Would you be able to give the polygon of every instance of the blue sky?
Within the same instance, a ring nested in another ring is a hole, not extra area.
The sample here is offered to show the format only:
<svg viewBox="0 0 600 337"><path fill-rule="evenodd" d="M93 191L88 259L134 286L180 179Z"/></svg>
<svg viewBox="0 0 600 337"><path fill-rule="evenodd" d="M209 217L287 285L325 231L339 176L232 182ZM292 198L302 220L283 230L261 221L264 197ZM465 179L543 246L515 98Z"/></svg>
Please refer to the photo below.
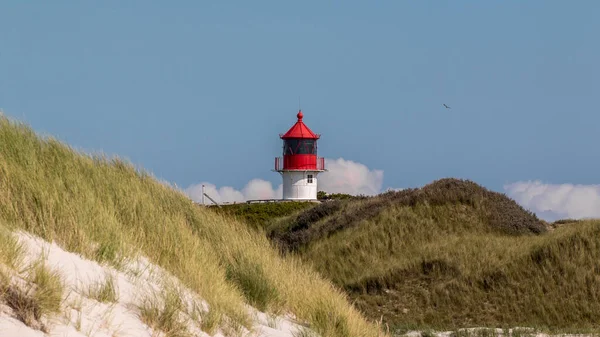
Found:
<svg viewBox="0 0 600 337"><path fill-rule="evenodd" d="M328 158L344 158L383 172L382 187L417 187L442 177L468 178L499 192L513 182L538 180L546 184L572 184L591 185L600 183L600 154L598 138L600 131L600 2L596 1L398 1L290 2L106 1L98 2L50 1L3 1L0 5L0 107L8 115L79 148L123 156L161 178L185 187L204 181L240 189L254 177L278 184L281 177L270 170L282 147L278 135L294 124L300 96L306 124L321 135L319 154Z"/></svg>

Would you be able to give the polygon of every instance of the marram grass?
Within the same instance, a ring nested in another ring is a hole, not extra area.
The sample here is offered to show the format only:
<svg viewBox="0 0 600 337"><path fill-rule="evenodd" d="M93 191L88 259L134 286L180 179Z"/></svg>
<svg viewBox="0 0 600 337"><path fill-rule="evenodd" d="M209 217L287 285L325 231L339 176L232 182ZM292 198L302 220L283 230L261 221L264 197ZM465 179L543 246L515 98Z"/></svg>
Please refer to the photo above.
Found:
<svg viewBox="0 0 600 337"><path fill-rule="evenodd" d="M331 212L324 208L308 225L299 220L310 217L308 213L280 220L278 227L284 231L273 237L303 238L296 254L345 291L360 310L374 321L380 319L396 328L449 330L470 327L534 327L549 331L600 330L600 221L594 220L545 224L512 204L508 198L498 195L491 199L466 198L461 196L487 195L475 186L446 179L450 188L438 188L439 192L423 202L388 201L393 195L364 200L353 200L337 206ZM360 211L366 203L385 203L377 212L366 217ZM306 235L288 236L296 223ZM510 225L517 223L532 229L528 232ZM502 205L506 205L504 214L494 214ZM333 228L328 235L322 235L325 229ZM281 240L290 247L296 242ZM540 223L549 229L538 231ZM311 213L318 211L316 207L304 212ZM442 185L444 180L428 186ZM342 222L344 227L334 226ZM353 221L338 221L342 218Z"/></svg>
<svg viewBox="0 0 600 337"><path fill-rule="evenodd" d="M13 235L5 228L0 225L0 230L4 231L4 236L0 237L0 245L4 245L6 249L0 250L0 301L10 307L17 318L30 327L47 332L46 327L41 321L42 316L47 316L59 312L61 305L64 288L61 274L45 265L44 259L35 260L23 270L26 282L14 282L10 270L21 266L24 255L24 250Z"/></svg>
<svg viewBox="0 0 600 337"><path fill-rule="evenodd" d="M236 221L206 210L194 204L178 190L159 182L150 175L119 159L82 154L51 138L41 138L27 126L0 116L0 221L15 229L21 229L46 239L55 241L67 250L80 253L89 258L119 267L124 260L137 254L142 254L177 277L208 302L212 322L218 318L218 325L223 325L227 319L249 328L252 324L244 304L256 305L269 312L290 312L324 336L379 336L380 332L375 324L367 322L349 303L344 295L298 259L280 257L264 236Z"/></svg>
<svg viewBox="0 0 600 337"><path fill-rule="evenodd" d="M118 295L117 282L112 275L107 273L104 280L100 280L95 282L91 284L87 290L88 297L96 300L102 303L118 303Z"/></svg>

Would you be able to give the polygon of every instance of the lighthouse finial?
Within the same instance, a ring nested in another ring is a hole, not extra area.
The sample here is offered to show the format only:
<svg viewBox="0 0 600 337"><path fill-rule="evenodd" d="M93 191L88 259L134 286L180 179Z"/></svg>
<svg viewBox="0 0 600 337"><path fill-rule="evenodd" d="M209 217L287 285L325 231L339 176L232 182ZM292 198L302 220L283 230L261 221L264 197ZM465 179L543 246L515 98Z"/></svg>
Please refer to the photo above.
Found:
<svg viewBox="0 0 600 337"><path fill-rule="evenodd" d="M299 111L297 115L297 117L299 121L302 120L303 116L301 108L301 104L300 95L298 98L299 107Z"/></svg>

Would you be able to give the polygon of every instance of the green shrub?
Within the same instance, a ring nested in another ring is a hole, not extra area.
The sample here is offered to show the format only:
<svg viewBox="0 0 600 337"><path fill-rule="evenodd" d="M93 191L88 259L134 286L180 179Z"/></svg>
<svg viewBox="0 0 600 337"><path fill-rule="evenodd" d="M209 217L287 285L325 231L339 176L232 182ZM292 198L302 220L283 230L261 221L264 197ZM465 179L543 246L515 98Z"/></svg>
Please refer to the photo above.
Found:
<svg viewBox="0 0 600 337"><path fill-rule="evenodd" d="M290 215L303 210L309 209L315 206L315 203L309 202L292 202L276 202L262 203L240 204L222 205L220 208L216 207L210 207L210 209L218 213L225 214L236 217L240 219L254 228L259 228L266 229L269 223L274 219Z"/></svg>
<svg viewBox="0 0 600 337"><path fill-rule="evenodd" d="M459 205L468 207L492 229L496 231L512 235L529 234L538 234L546 231L546 227L543 221L539 220L533 213L525 210L513 200L500 193L490 191L468 180L450 179L441 179L418 189L407 189L399 191L389 191L373 197L356 197L324 202L317 206L303 211L269 233L269 237L285 251L297 251L311 243L330 236L340 231L354 227L365 221L369 221L391 207L416 207L421 205L434 206L448 206Z"/></svg>

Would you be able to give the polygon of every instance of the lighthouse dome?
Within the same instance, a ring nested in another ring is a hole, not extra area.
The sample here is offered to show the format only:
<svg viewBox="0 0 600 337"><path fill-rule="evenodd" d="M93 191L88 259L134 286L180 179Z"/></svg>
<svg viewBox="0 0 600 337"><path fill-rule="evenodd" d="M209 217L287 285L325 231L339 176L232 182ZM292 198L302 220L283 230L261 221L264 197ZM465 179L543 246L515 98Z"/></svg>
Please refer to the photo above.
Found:
<svg viewBox="0 0 600 337"><path fill-rule="evenodd" d="M316 134L309 129L303 121L304 115L300 109L297 115L298 120L286 133L280 136L280 138L285 139L290 139L294 138L299 139L319 139L320 135Z"/></svg>

